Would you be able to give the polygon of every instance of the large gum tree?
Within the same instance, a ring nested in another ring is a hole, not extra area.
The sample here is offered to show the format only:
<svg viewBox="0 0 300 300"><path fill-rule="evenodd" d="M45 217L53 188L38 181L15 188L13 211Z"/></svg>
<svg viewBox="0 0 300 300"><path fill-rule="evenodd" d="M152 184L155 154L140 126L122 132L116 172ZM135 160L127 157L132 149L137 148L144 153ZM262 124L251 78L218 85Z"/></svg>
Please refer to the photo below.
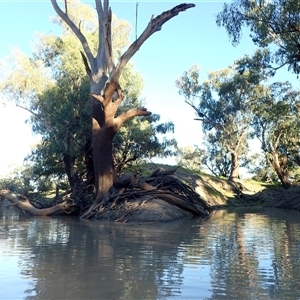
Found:
<svg viewBox="0 0 300 300"><path fill-rule="evenodd" d="M162 25L181 12L186 10L195 6L194 4L180 4L156 17L152 18L143 32L128 48L115 63L113 55L111 31L112 13L108 0L95 0L99 26L98 35L98 48L94 54L87 39L80 29L80 24L75 24L68 12L68 1L64 0L64 8L60 7L56 0L51 0L54 9L58 15L71 29L82 44L82 56L86 71L90 81L90 102L86 105L91 105L92 119L92 133L93 155L95 178L95 201L93 206L100 204L104 204L107 200L106 196L116 179L116 174L113 162L112 149L113 138L124 123L131 118L139 116L147 116L151 114L146 108L142 107L127 110L119 115L116 115L118 109L124 99L121 86L119 84L120 77L126 65L133 56L150 36L161 29Z"/></svg>

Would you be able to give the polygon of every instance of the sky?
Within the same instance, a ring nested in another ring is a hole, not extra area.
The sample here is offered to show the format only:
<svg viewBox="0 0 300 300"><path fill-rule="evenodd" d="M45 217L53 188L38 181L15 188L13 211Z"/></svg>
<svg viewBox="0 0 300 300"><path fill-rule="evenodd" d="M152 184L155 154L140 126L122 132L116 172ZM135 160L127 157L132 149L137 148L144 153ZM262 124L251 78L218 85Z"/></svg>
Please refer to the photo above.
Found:
<svg viewBox="0 0 300 300"><path fill-rule="evenodd" d="M162 30L155 33L146 41L132 59L137 70L141 72L144 80L144 89L141 97L145 99L147 110L161 115L161 121L173 121L175 125L175 137L180 147L198 145L202 145L201 122L194 120L195 116L193 109L184 102L184 97L179 95L174 81L195 64L201 66L201 79L205 79L208 71L215 71L227 67L237 59L246 54L253 54L255 47L246 32L243 37L240 44L236 47L232 46L224 28L219 28L215 23L216 14L222 10L224 1L189 1L197 6L181 13L163 25ZM0 60L6 60L13 47L19 47L27 56L31 54L36 32L52 33L59 34L59 26L50 22L56 14L49 0L24 1L0 0ZM27 112L15 108L11 105L4 105L0 102L0 137L1 141L0 170L0 175L18 165L22 165L23 159L30 152L30 148L37 142L37 138L32 135L30 125L24 122L30 116ZM121 1L110 1L110 6L118 18L128 20L133 26L132 36L134 40L136 27L138 36L147 25L152 15L156 16L180 3L172 1L147 1L139 0L138 5L138 16L136 25L136 1ZM91 1L82 1L95 7L95 2Z"/></svg>

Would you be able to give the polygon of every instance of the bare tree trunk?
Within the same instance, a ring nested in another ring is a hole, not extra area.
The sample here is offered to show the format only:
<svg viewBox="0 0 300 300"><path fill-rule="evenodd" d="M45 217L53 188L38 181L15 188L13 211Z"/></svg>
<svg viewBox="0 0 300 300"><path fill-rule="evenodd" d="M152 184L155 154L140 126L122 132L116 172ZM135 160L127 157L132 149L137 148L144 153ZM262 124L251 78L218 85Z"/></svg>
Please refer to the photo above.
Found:
<svg viewBox="0 0 300 300"><path fill-rule="evenodd" d="M84 149L84 161L86 168L86 175L87 185L94 185L95 183L94 167L93 160L93 155L92 140L90 139L88 139L85 144Z"/></svg>
<svg viewBox="0 0 300 300"><path fill-rule="evenodd" d="M69 183L72 189L73 189L74 185L77 180L77 175L75 171L74 164L74 159L68 154L64 154L66 155L63 155L62 159L65 171L67 175Z"/></svg>
<svg viewBox="0 0 300 300"><path fill-rule="evenodd" d="M95 172L97 174L96 179L96 189L98 192L96 195L96 203L100 202L104 194L107 193L112 186L116 178L116 174L113 162L112 144L112 140L115 134L112 129L111 129L105 127L100 129L98 133L93 136L93 147L94 151L93 155Z"/></svg>
<svg viewBox="0 0 300 300"><path fill-rule="evenodd" d="M231 152L231 170L229 178L230 181L236 181L239 177L239 163L238 156L235 152Z"/></svg>
<svg viewBox="0 0 300 300"><path fill-rule="evenodd" d="M287 189L291 187L291 183L289 177L287 165L287 159L283 159L282 163L280 164L277 151L272 153L272 159L271 157L270 162L274 169L281 183L283 188Z"/></svg>

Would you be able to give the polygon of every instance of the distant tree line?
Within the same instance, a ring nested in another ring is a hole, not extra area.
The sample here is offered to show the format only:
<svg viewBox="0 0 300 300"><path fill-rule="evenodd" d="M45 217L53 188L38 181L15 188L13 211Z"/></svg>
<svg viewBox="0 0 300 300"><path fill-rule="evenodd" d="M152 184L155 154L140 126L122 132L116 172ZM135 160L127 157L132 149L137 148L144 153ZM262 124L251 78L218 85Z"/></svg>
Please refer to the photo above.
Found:
<svg viewBox="0 0 300 300"><path fill-rule="evenodd" d="M200 164L210 170L213 174L227 177L231 180L237 179L239 175L239 166L246 166L258 159L258 153L249 156L249 140L254 138L259 141L262 152L258 165L252 171L257 179L263 180L272 179L279 179L283 187L289 188L293 180L299 179L300 153L299 117L300 105L300 97L299 88L294 88L290 82L275 82L269 83L278 70L284 67L298 76L300 72L300 6L298 0L275 0L271 1L251 0L237 0L232 3L224 5L223 10L217 16L217 24L226 28L233 45L239 44L242 34L243 26L250 27L252 41L259 47L253 56L246 55L242 58L237 60L226 69L208 73L208 79L201 82L199 78L199 69L196 65L183 74L176 82L180 94L184 96L187 104L191 106L196 112L197 120L201 121L203 131L205 135L205 149L195 149L194 155L202 157ZM184 163L191 155L190 151L181 151L181 159Z"/></svg>

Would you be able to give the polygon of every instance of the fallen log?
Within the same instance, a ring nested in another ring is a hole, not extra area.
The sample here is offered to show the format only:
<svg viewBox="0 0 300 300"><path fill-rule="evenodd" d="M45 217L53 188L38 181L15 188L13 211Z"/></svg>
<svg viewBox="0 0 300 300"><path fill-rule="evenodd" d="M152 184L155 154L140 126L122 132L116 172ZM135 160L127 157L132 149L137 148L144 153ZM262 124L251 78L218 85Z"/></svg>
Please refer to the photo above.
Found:
<svg viewBox="0 0 300 300"><path fill-rule="evenodd" d="M0 191L0 194L1 198L4 198L8 200L11 204L11 205L16 207L22 210L31 215L38 216L46 216L55 214L60 213L66 213L68 214L74 211L72 208L72 205L70 205L70 201L67 200L54 206L46 208L38 208L33 205L26 197L13 193L9 190L5 189Z"/></svg>

